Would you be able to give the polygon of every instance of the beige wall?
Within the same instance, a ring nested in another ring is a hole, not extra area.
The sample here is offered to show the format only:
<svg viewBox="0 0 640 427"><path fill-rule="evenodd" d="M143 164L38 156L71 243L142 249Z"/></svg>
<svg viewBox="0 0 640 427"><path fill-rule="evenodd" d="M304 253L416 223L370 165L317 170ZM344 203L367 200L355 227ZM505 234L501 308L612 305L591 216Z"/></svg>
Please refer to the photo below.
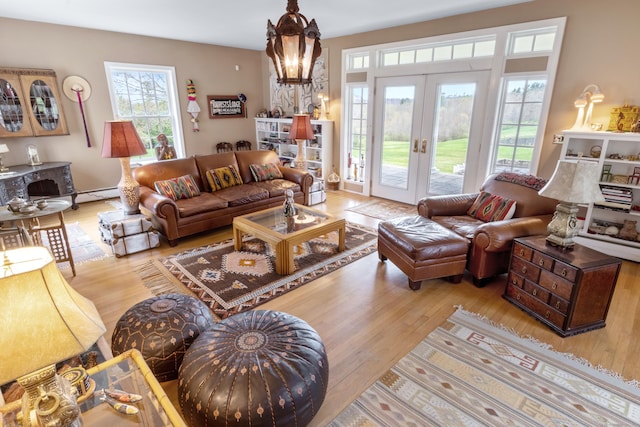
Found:
<svg viewBox="0 0 640 427"><path fill-rule="evenodd" d="M30 144L37 145L41 161L70 161L76 190L81 191L114 187L120 179L120 164L118 160L101 158L102 136L105 121L113 119L104 67L106 61L175 66L176 74L187 155L212 152L216 143L222 141L255 140L253 116L263 107L262 93L261 64L262 52L99 31L0 18L0 39L3 45L0 67L48 68L56 71L60 88L65 77L75 74L84 78L91 84L92 95L85 105L85 110L92 148L87 148L79 106L62 95L61 103L69 126L70 135L48 137L3 139L11 151L4 156L7 165L24 164L27 160L25 147ZM240 93L247 94L248 118L209 119L206 107L206 94L234 95ZM201 111L199 118L200 133L193 133L187 109L186 79L194 79ZM239 65L239 71L235 71L235 65Z"/></svg>
<svg viewBox="0 0 640 427"><path fill-rule="evenodd" d="M255 141L253 115L269 105L268 62L263 50L254 51L152 38L0 18L0 40L4 41L0 66L12 67L50 68L56 71L60 85L67 75L80 75L92 84L92 95L86 104L87 119L93 147L87 149L78 105L63 96L62 103L70 129L69 136L6 139L11 152L4 156L8 165L26 163L25 147L29 144L37 144L42 161L71 161L74 181L79 191L113 187L119 180L120 172L118 160L100 158L103 121L113 119L104 70L104 61L129 62L147 64L172 65L176 67L181 111L185 111L187 102L185 80L193 79L196 85L200 107L200 133L193 133L186 111L182 116L187 155L211 152L216 142L243 139ZM321 41L329 54L331 118L336 121L335 141L340 141L341 61L342 49L457 32L562 16L568 16L563 47L542 154L539 175L547 177L553 172L561 147L552 143L552 135L572 125L576 114L572 101L588 83L598 83L606 96L605 102L594 110L594 120L608 124L610 108L626 102L640 104L640 80L634 76L640 68L640 56L635 55L634 48L640 32L637 19L640 14L640 3L636 0L613 0L607 4L597 0L537 0L524 4ZM206 113L206 94L236 94L241 92L248 96L248 119L209 119ZM340 152L337 142L334 147L334 162L337 166ZM240 71L235 71L235 65L240 65Z"/></svg>
<svg viewBox="0 0 640 427"><path fill-rule="evenodd" d="M640 79L635 76L640 68L640 56L634 54L634 47L640 36L638 21L640 14L640 2L636 0L614 0L607 2L599 0L535 0L533 2L394 28L323 40L322 45L329 50L331 112L331 118L336 121L336 129L340 130L341 66L341 49L426 37L517 23L566 16L567 21L562 50L541 157L539 176L549 177L553 172L560 153L560 146L552 144L553 134L572 126L576 117L573 101L587 84L598 83L605 95L605 102L594 109L593 121L608 124L610 108L625 103L640 104ZM339 151L334 146L334 159L338 159ZM337 141L340 135L337 130L334 136ZM322 21L317 23L322 31Z"/></svg>

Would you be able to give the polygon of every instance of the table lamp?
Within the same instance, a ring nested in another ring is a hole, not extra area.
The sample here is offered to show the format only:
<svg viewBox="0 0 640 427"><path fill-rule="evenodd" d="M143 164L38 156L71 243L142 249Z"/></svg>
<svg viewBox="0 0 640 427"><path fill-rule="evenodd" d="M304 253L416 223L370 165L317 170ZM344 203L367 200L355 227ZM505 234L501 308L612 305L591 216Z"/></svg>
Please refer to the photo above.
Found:
<svg viewBox="0 0 640 427"><path fill-rule="evenodd" d="M548 225L547 230L549 234L546 240L548 244L567 250L572 249L575 243L573 239L578 233L577 220L578 204L585 204L605 201L598 184L600 174L597 162L580 160L576 162L560 160L551 178L539 192L541 196L559 200L556 210L551 221Z"/></svg>
<svg viewBox="0 0 640 427"><path fill-rule="evenodd" d="M119 158L121 163L122 175L121 179L117 186L119 192L124 213L128 215L139 214L139 185L131 174L130 157L147 154L147 150L140 138L134 126L132 121L109 121L105 123L102 152L102 158Z"/></svg>
<svg viewBox="0 0 640 427"><path fill-rule="evenodd" d="M297 153L294 162L295 168L299 169L306 170L307 166L305 150L305 141L308 140L314 139L314 135L309 115L303 114L298 114L294 116L289 135L289 139L297 141Z"/></svg>
<svg viewBox="0 0 640 427"><path fill-rule="evenodd" d="M0 323L4 332L0 335L0 385L16 379L25 390L22 402L23 426L49 425L64 426L81 426L80 412L68 381L56 374L55 364L86 351L105 333L106 329L93 303L71 288L58 269L49 251L43 247L24 247L0 252L3 263L0 275Z"/></svg>
<svg viewBox="0 0 640 427"><path fill-rule="evenodd" d="M8 146L5 144L0 144L0 172L6 172L10 170L4 165L2 154L10 152L9 151Z"/></svg>

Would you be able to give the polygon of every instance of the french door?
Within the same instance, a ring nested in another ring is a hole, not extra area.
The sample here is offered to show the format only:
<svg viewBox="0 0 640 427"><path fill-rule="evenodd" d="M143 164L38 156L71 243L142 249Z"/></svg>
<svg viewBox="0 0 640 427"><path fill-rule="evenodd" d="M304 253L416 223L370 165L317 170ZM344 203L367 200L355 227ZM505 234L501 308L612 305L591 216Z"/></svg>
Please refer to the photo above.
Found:
<svg viewBox="0 0 640 427"><path fill-rule="evenodd" d="M426 195L455 194L472 190L476 174L484 117L484 102L486 98L490 75L488 71L436 74L380 78L376 80L375 113L371 176L371 195L412 204Z"/></svg>

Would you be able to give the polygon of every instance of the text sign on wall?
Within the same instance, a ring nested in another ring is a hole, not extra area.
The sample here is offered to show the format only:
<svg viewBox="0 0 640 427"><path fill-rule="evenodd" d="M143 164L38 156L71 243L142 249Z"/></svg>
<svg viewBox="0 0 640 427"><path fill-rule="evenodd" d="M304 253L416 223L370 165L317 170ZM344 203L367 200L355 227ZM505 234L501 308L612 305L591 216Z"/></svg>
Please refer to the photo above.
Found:
<svg viewBox="0 0 640 427"><path fill-rule="evenodd" d="M239 99L237 95L208 95L207 99L209 107L209 116L211 119L218 118L230 118L245 117L245 104Z"/></svg>

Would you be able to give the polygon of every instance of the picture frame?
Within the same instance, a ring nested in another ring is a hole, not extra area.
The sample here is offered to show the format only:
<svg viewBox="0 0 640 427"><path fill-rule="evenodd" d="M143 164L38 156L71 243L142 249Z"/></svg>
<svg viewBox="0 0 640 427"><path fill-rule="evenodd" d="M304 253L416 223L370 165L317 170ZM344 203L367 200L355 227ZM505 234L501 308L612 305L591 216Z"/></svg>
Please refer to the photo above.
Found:
<svg viewBox="0 0 640 427"><path fill-rule="evenodd" d="M245 103L240 100L238 95L207 95L207 101L209 116L210 119L226 118L246 118L246 108Z"/></svg>

